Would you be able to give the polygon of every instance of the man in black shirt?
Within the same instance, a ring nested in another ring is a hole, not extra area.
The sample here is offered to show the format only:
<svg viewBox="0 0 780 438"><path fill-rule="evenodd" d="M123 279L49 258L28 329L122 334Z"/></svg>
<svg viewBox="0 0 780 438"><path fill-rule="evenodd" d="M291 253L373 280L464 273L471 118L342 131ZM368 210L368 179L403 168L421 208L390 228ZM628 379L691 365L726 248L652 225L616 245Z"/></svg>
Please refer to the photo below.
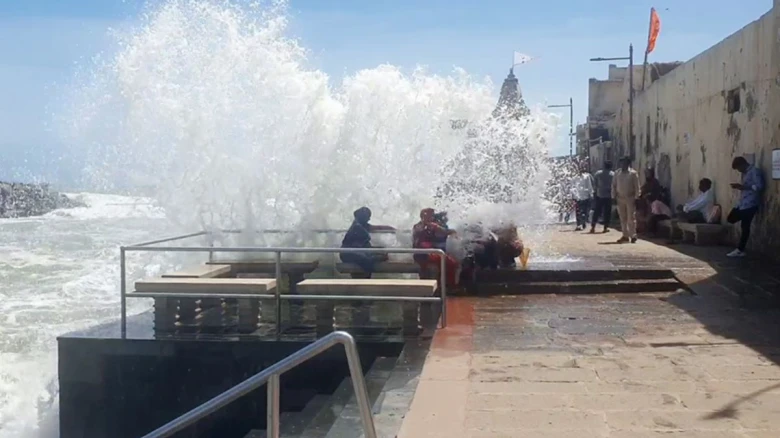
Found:
<svg viewBox="0 0 780 438"><path fill-rule="evenodd" d="M342 242L341 248L372 248L371 241L371 233L379 231L395 231L394 227L382 225L371 225L369 222L371 218L371 210L366 207L361 207L353 213L354 219ZM376 264L388 260L388 255L383 253L361 253L351 252L349 253L340 253L340 259L345 263L351 263L357 265L369 275L373 272Z"/></svg>

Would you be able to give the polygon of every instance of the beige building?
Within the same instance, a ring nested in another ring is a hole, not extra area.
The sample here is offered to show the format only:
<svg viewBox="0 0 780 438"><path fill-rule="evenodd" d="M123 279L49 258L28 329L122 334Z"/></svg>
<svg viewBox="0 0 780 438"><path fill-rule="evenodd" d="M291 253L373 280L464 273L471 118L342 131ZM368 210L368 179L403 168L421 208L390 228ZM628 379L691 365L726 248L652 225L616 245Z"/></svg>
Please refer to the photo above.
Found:
<svg viewBox="0 0 780 438"><path fill-rule="evenodd" d="M629 147L629 109L627 99L622 101L616 111L614 121L608 125L615 155L628 154L634 158L634 166L642 172L649 167L654 167L662 183L671 189L673 204L683 203L694 194L699 180L704 177L712 178L717 201L724 208L724 216L736 203L738 195L728 184L740 181L740 175L731 169L732 158L743 155L762 169L767 181L763 209L756 220L750 244L752 248L775 257L780 256L780 184L772 178L772 152L780 139L780 0L775 0L773 9L760 18L724 40L681 65L656 65L663 67L649 73L650 84L636 92L634 111L634 145ZM607 98L601 95L594 108L608 108Z"/></svg>

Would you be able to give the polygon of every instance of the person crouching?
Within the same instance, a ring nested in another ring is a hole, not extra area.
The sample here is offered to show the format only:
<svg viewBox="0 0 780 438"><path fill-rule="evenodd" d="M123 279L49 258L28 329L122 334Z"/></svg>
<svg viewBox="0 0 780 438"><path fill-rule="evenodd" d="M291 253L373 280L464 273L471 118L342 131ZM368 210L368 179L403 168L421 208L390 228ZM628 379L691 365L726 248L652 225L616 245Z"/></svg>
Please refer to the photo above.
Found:
<svg viewBox="0 0 780 438"><path fill-rule="evenodd" d="M444 250L446 246L446 241L448 236L455 234L454 230L448 230L440 224L436 222L435 211L431 208L426 208L420 211L420 222L414 225L412 232L413 242L413 248L430 249L434 248ZM420 267L420 278L427 278L436 277L439 273L439 268L441 265L442 255L438 253L432 253L428 254L414 254L414 260ZM446 282L447 286L457 286L458 272L459 262L451 256L445 254L446 276Z"/></svg>

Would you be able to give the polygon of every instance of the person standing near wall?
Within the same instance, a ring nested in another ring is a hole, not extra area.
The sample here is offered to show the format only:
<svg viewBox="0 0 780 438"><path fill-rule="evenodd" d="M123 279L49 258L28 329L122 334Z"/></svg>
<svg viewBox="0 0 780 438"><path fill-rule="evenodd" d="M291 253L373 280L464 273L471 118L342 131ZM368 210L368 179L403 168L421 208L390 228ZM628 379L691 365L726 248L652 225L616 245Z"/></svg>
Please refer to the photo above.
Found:
<svg viewBox="0 0 780 438"><path fill-rule="evenodd" d="M590 234L595 233L596 226L600 218L603 218L603 222L604 226L603 230L604 234L608 232L611 219L612 207L612 186L614 175L612 168L612 162L608 160L604 162L603 169L599 170L595 173L593 178L594 184L594 212L592 220Z"/></svg>
<svg viewBox="0 0 780 438"><path fill-rule="evenodd" d="M612 197L617 200L618 213L621 221L622 236L616 243L624 243L628 242L635 243L637 239L636 230L636 201L640 194L639 178L637 172L631 168L631 160L628 156L620 159L620 168L614 175L612 186Z"/></svg>
<svg viewBox="0 0 780 438"><path fill-rule="evenodd" d="M759 209L761 201L761 194L765 186L763 174L759 168L749 164L743 156L735 157L732 163L732 169L739 171L742 175L742 179L741 183L732 183L730 187L741 192L737 206L728 215L727 221L732 224L741 223L741 235L737 249L728 254L729 257L744 257L746 248L750 234L751 225L754 218Z"/></svg>

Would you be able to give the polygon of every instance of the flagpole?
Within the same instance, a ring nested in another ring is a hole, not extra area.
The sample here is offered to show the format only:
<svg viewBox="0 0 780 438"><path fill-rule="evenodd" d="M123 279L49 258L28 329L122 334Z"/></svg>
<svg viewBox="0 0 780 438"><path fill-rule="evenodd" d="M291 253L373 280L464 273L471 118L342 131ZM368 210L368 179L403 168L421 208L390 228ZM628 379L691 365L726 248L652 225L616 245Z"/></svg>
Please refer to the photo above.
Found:
<svg viewBox="0 0 780 438"><path fill-rule="evenodd" d="M642 89L643 92L645 88L646 74L647 67L648 57L649 54L648 51L649 46L646 47L644 58L643 68ZM647 39L648 45L652 34L653 14L654 9L655 8L651 7L649 22L648 29L648 35Z"/></svg>

